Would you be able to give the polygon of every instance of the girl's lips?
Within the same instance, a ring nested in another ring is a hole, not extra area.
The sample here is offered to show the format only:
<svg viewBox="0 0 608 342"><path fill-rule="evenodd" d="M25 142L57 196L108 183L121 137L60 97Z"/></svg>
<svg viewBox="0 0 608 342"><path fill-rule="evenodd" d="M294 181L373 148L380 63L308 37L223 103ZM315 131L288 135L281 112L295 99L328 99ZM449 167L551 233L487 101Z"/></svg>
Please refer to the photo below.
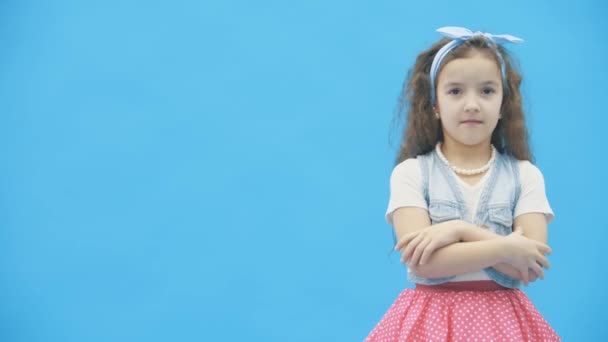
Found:
<svg viewBox="0 0 608 342"><path fill-rule="evenodd" d="M466 120L462 122L462 124L469 125L477 125L482 123L482 121L476 120Z"/></svg>

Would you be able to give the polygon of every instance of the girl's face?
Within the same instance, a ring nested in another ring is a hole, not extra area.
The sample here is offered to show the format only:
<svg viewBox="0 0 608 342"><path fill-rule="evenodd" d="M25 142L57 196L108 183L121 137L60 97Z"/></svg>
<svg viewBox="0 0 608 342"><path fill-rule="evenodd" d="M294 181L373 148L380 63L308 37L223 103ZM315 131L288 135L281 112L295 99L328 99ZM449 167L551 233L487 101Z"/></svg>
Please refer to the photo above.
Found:
<svg viewBox="0 0 608 342"><path fill-rule="evenodd" d="M492 134L499 120L503 94L502 82L499 67L495 61L479 52L467 58L458 58L447 63L439 74L437 84L437 99L436 112L439 113L446 144L459 144L471 146L490 143Z"/></svg>

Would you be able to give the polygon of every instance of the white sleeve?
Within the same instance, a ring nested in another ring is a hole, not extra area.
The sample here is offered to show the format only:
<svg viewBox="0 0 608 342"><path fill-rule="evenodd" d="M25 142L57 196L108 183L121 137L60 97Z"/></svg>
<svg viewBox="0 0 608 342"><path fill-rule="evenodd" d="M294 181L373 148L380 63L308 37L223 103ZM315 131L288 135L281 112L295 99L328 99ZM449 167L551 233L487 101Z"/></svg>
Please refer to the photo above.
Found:
<svg viewBox="0 0 608 342"><path fill-rule="evenodd" d="M418 160L414 158L399 163L393 170L390 179L390 197L387 210L385 216L386 220L389 224L393 224L393 212L400 207L419 207L424 209L428 209L423 192L423 187L421 173Z"/></svg>
<svg viewBox="0 0 608 342"><path fill-rule="evenodd" d="M521 191L520 196L515 208L514 216L516 217L528 213L541 213L545 215L548 224L554 219L554 214L546 196L544 180L542 173L537 167L528 161L520 161L519 163L521 186Z"/></svg>

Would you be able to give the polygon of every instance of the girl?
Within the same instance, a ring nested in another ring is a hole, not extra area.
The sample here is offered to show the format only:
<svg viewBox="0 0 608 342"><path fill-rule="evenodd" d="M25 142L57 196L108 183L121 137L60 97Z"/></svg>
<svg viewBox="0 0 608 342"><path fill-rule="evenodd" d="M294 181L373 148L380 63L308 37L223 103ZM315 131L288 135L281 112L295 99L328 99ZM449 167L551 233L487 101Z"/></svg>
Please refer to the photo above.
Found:
<svg viewBox="0 0 608 342"><path fill-rule="evenodd" d="M560 341L558 336L519 288L544 276L544 270L550 267L546 255L552 251L547 245L547 226L554 216L546 197L542 173L531 162L520 92L521 75L512 66L511 59L501 44L506 42L519 43L521 39L508 35L495 35L454 27L446 27L437 31L447 36L419 55L402 95L401 107L408 106L408 121L396 166L391 175L391 195L386 217L393 226L398 241L394 249L401 251L401 261L408 264L408 280L416 284L415 289L404 290L365 341Z"/></svg>

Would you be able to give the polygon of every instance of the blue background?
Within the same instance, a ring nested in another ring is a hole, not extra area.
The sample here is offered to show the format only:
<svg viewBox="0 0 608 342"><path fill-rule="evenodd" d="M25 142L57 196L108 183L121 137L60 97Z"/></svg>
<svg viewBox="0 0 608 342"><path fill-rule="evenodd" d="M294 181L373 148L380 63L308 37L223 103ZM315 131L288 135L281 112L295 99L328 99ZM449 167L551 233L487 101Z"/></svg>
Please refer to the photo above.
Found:
<svg viewBox="0 0 608 342"><path fill-rule="evenodd" d="M407 283L396 253L391 254L391 227L383 220L389 193L388 181L400 139L391 122L403 80L417 54L441 37L434 30L442 26L460 26L523 37L527 43L510 47L523 67L525 102L537 164L545 175L548 196L557 216L550 228L552 270L525 291L565 341L597 340L608 335L605 287L606 275L605 169L607 5L600 1L511 1L504 5L483 1L256 1L2 1L0 5L0 159L0 341L362 341Z"/></svg>

